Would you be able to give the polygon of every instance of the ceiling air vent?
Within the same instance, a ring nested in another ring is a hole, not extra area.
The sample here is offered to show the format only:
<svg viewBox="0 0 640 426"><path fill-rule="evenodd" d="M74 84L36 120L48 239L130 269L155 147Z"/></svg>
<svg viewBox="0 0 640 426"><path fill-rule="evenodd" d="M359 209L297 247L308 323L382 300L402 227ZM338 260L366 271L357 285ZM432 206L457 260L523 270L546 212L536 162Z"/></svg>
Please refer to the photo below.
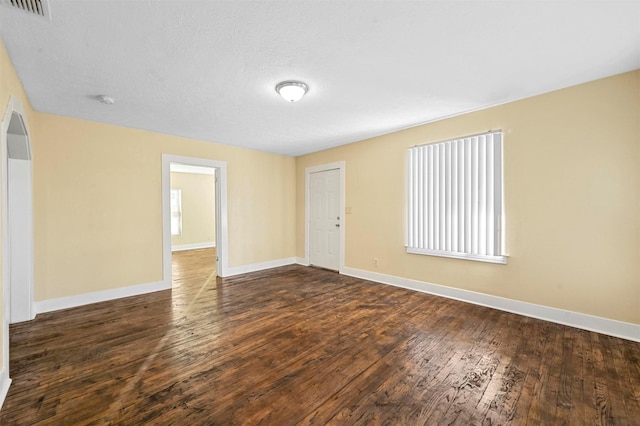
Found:
<svg viewBox="0 0 640 426"><path fill-rule="evenodd" d="M48 0L4 0L3 2L8 5L21 10L25 11L25 12L43 17L50 18Z"/></svg>

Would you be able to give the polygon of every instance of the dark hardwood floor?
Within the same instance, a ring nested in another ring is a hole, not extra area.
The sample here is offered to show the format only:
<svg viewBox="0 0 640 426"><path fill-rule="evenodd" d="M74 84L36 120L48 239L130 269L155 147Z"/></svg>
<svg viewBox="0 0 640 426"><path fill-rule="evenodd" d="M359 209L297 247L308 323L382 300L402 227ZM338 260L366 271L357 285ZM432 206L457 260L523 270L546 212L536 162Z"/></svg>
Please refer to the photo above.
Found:
<svg viewBox="0 0 640 426"><path fill-rule="evenodd" d="M0 414L0 424L234 425L358 424L363 425L461 425L640 424L640 344L512 314L300 266L291 266L225 279L213 278L213 250L199 250L174 254L174 289L40 315L33 321L11 326L11 375L13 383Z"/></svg>

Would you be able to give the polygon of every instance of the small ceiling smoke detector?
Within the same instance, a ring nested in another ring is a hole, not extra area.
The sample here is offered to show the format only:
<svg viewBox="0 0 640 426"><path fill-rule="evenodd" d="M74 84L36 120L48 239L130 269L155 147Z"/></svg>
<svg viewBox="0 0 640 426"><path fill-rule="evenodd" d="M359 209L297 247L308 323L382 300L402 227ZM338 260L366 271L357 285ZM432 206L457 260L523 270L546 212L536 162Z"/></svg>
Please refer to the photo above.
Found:
<svg viewBox="0 0 640 426"><path fill-rule="evenodd" d="M115 103L115 99L113 97L105 95L99 95L96 97L99 102L100 102L107 105L111 105Z"/></svg>
<svg viewBox="0 0 640 426"><path fill-rule="evenodd" d="M289 102L295 102L301 99L305 95L308 90L307 84L297 81L286 81L278 84L275 89L280 95L284 99Z"/></svg>

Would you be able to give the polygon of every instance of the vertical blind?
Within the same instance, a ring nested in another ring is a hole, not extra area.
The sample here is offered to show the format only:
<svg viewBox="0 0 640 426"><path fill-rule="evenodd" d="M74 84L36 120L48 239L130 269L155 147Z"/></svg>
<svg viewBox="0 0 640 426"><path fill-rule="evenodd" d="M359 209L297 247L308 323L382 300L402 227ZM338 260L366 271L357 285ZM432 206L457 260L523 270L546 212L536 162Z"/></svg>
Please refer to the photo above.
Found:
<svg viewBox="0 0 640 426"><path fill-rule="evenodd" d="M502 211L503 200L502 157L502 131L487 133L409 148L408 154L408 241L407 249L408 253L425 254L506 263L506 258L503 254Z"/></svg>

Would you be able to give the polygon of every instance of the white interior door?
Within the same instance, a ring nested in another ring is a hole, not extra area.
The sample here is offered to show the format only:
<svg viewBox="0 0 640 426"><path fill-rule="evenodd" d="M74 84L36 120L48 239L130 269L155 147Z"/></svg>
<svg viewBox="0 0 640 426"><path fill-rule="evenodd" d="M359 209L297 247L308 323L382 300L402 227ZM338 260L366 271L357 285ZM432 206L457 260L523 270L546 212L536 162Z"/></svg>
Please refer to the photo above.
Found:
<svg viewBox="0 0 640 426"><path fill-rule="evenodd" d="M342 222L340 207L340 173L338 169L310 173L309 189L310 201L310 222L309 226L310 232L310 264L333 270L339 270L340 227Z"/></svg>

